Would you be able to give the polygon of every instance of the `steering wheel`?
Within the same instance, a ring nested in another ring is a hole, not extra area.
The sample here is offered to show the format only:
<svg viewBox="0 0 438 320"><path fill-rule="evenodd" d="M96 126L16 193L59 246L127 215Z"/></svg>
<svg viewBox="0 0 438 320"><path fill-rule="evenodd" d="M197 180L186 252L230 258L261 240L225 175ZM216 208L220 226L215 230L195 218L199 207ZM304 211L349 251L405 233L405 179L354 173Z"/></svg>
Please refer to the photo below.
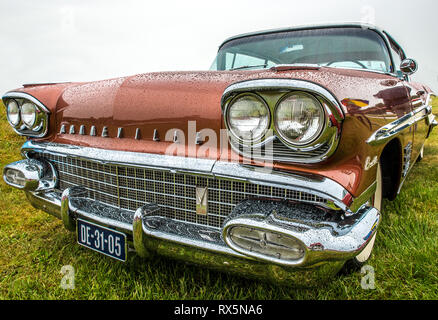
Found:
<svg viewBox="0 0 438 320"><path fill-rule="evenodd" d="M354 60L334 60L336 61L332 61L326 64L326 66L329 66L334 63L339 62L343 62L345 61L352 62L358 65L362 68L364 69L368 69L365 65L358 61Z"/></svg>

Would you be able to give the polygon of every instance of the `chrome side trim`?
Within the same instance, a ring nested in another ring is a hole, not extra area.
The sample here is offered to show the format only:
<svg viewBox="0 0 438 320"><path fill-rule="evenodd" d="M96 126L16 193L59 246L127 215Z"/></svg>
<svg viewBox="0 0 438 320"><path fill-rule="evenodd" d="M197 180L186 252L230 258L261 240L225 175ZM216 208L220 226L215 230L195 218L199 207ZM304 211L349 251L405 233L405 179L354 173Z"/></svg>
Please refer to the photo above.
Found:
<svg viewBox="0 0 438 320"><path fill-rule="evenodd" d="M430 106L425 104L415 109L411 112L388 124L379 129L370 136L366 141L369 145L378 145L387 142L402 131L416 123L428 117L432 110Z"/></svg>

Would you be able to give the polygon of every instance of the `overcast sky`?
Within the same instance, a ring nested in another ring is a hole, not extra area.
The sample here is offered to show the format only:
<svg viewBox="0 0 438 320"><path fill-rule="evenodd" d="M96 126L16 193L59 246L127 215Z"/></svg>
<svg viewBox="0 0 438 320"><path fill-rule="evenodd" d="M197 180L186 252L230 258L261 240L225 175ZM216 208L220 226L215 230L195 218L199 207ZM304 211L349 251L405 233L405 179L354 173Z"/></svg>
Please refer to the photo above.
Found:
<svg viewBox="0 0 438 320"><path fill-rule="evenodd" d="M357 21L372 22L389 32L404 48L408 56L416 58L420 69L413 78L430 86L438 94L438 68L436 60L438 49L436 16L438 11L438 0L398 1L371 0L365 1L348 1L310 0L302 1L258 0L178 1L158 0L154 1L124 0L115 1L107 0L0 0L0 17L1 44L0 57L1 74L0 83L0 95L25 83L38 82L95 80L155 71L186 70L206 70L211 65L219 45L223 40L232 35L259 30L327 22L346 22Z"/></svg>

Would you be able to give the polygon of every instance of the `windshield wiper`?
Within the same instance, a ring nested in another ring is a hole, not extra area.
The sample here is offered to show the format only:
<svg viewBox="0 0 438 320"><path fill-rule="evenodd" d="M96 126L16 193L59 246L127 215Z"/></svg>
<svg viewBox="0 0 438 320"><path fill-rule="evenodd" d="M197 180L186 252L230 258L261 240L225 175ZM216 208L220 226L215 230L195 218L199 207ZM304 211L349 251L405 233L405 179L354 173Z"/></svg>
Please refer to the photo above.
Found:
<svg viewBox="0 0 438 320"><path fill-rule="evenodd" d="M259 65L249 65L233 68L228 70L234 71L233 70L245 69L252 68L261 67L266 68L268 64L263 64Z"/></svg>

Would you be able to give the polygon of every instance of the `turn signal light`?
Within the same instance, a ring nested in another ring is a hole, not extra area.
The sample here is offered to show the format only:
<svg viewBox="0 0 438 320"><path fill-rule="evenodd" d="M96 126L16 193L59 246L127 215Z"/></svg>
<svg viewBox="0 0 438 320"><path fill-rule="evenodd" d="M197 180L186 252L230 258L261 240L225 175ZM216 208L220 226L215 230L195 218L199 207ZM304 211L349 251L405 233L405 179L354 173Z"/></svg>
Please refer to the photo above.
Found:
<svg viewBox="0 0 438 320"><path fill-rule="evenodd" d="M9 183L15 186L23 188L25 187L26 181L24 174L20 170L12 169L5 169L4 175L4 179Z"/></svg>

